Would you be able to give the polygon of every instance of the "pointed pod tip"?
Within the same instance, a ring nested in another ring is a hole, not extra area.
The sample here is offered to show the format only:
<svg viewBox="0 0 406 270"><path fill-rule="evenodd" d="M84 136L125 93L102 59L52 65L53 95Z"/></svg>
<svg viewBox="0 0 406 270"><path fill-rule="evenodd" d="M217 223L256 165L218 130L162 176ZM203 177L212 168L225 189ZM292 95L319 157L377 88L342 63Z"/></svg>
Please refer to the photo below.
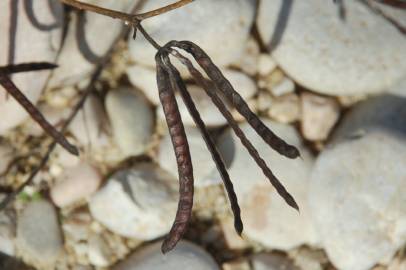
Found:
<svg viewBox="0 0 406 270"><path fill-rule="evenodd" d="M237 219L239 220L235 220L234 225L235 230L239 236L241 236L243 231L243 224L241 220L242 219Z"/></svg>
<svg viewBox="0 0 406 270"><path fill-rule="evenodd" d="M78 156L79 156L79 151L77 147L73 145L69 144L69 146L65 147L66 150L73 155Z"/></svg>
<svg viewBox="0 0 406 270"><path fill-rule="evenodd" d="M166 254L173 249L173 246L169 245L166 240L162 243L161 250L162 254Z"/></svg>

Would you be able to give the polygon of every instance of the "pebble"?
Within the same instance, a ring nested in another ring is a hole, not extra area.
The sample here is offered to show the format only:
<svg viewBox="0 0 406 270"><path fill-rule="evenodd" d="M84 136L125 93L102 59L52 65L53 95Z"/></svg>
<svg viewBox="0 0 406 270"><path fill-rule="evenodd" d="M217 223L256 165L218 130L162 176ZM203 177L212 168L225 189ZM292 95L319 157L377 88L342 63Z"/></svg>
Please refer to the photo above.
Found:
<svg viewBox="0 0 406 270"><path fill-rule="evenodd" d="M270 107L268 111L269 117L281 123L291 123L299 120L300 116L300 101L298 95L294 94L289 94L273 99Z"/></svg>
<svg viewBox="0 0 406 270"><path fill-rule="evenodd" d="M154 106L159 105L160 103L159 93L157 87L156 71L148 67L143 66L139 65L134 65L127 68L127 75L132 85L136 87L143 92L143 93Z"/></svg>
<svg viewBox="0 0 406 270"><path fill-rule="evenodd" d="M142 240L150 240L161 236L168 232L172 224L175 215L177 203L177 186L174 179L166 172L154 165L150 164L141 164L134 168L118 171L108 179L107 184L92 197L90 201L89 206L92 216L98 221L112 231L122 236L136 238Z"/></svg>
<svg viewBox="0 0 406 270"><path fill-rule="evenodd" d="M48 25L55 25L56 27L45 31L45 30L31 23L24 8L26 1L12 1L1 1L0 6L2 13L0 20L0 31L3 41L0 45L0 67L9 63L17 64L36 61L41 61L54 62L56 58L60 44L62 28L57 26L62 26L63 10L60 3L52 3L53 12L58 13L57 17L53 16L47 1L36 1L32 3L35 19L39 20L41 24ZM2 117L0 124L0 135L4 135L9 130L22 123L29 116L22 106L11 97L7 97L5 89L0 85L0 113ZM49 71L38 71L16 74L12 75L12 80L32 103L36 104L46 83L50 73ZM12 25L13 16L11 14L13 5L18 13L16 19L15 30ZM9 35L11 29L13 36Z"/></svg>
<svg viewBox="0 0 406 270"><path fill-rule="evenodd" d="M221 219L220 222L225 242L226 242L228 248L235 250L241 249L239 250L245 249L250 247L250 246L249 242L245 239L236 234L234 226L234 222L233 218L229 217L228 217Z"/></svg>
<svg viewBox="0 0 406 270"><path fill-rule="evenodd" d="M251 270L251 269L250 265L248 261L233 261L231 262L227 262L222 264L222 269L225 270Z"/></svg>
<svg viewBox="0 0 406 270"><path fill-rule="evenodd" d="M99 267L106 267L110 265L112 257L112 253L110 248L104 239L99 235L93 235L89 238L88 243L88 254L89 262L93 265Z"/></svg>
<svg viewBox="0 0 406 270"><path fill-rule="evenodd" d="M101 183L102 179L100 174L97 169L89 164L85 163L81 163L76 166L65 170L56 184L52 186L50 191L50 195L54 203L59 207L65 207L73 204L79 201L92 195L97 190Z"/></svg>
<svg viewBox="0 0 406 270"><path fill-rule="evenodd" d="M61 254L63 249L63 242L55 209L50 203L44 200L40 200L31 202L27 205L21 214L18 219L17 232L17 243L18 253L27 261L41 269L53 266L58 258Z"/></svg>
<svg viewBox="0 0 406 270"><path fill-rule="evenodd" d="M295 85L293 81L287 77L286 76L283 80L273 87L271 89L271 93L275 96L277 97L295 92Z"/></svg>
<svg viewBox="0 0 406 270"><path fill-rule="evenodd" d="M256 39L252 37L250 37L247 42L245 48L244 52L241 55L239 59L235 62L231 64L233 67L237 67L237 68L250 76L254 76L257 74L258 70L258 63L260 55L260 49L258 43Z"/></svg>
<svg viewBox="0 0 406 270"><path fill-rule="evenodd" d="M238 138L228 130L219 140L219 147L226 160L231 160L231 166L229 171L241 208L244 225L244 235L250 239L256 241L269 248L287 250L303 244L316 244L318 240L310 219L307 200L308 194L308 185L313 159L309 151L303 146L299 135L293 127L268 120L263 118L264 123L283 139L299 148L303 160L299 159L293 160L285 158L273 150L259 138L253 129L246 123L239 125L274 173L296 200L300 208L300 214L285 203L276 192L255 162L251 159L246 150L241 144Z"/></svg>
<svg viewBox="0 0 406 270"><path fill-rule="evenodd" d="M340 107L338 103L335 99L327 97L320 96L309 93L303 93L301 96L301 130L305 138L311 141L318 141L327 139L330 132L339 119L340 113Z"/></svg>
<svg viewBox="0 0 406 270"><path fill-rule="evenodd" d="M89 151L100 149L100 148L108 146L108 137L105 131L108 127L107 118L105 114L104 109L100 100L95 95L90 95L86 100L85 104L83 105L83 109L79 111L77 115L69 126L69 131L73 134L80 144L82 146Z"/></svg>
<svg viewBox="0 0 406 270"><path fill-rule="evenodd" d="M252 24L254 20L255 6L255 1L249 0L238 0L231 2L227 0L207 0L205 1L198 1L163 15L148 19L143 25L147 32L160 44L164 44L172 40L188 40L194 42L206 51L206 52L218 66L226 66L240 58L247 42ZM155 67L155 63L154 58L156 51L145 39L142 35L138 35L135 42L129 37L129 48L132 58L138 63L148 66ZM148 1L142 9L142 11L147 11L167 5L174 2L171 0L159 0L154 1ZM216 15L221 11L221 16Z"/></svg>
<svg viewBox="0 0 406 270"><path fill-rule="evenodd" d="M257 22L259 32L263 42L272 46L272 55L280 67L297 83L309 89L323 94L334 95L349 95L377 93L386 90L406 75L406 60L406 40L402 33L380 15L375 13L364 4L358 1L349 1L345 2L346 14L345 22L340 18L337 7L332 1L314 0L308 1L290 2L280 0L276 1L261 1L259 6Z"/></svg>
<svg viewBox="0 0 406 270"><path fill-rule="evenodd" d="M219 267L211 256L203 249L195 244L182 240L177 245L174 249L167 254L163 255L161 251L161 243L159 242L148 246L136 252L114 267L113 270L148 270L152 269L157 270L176 270L180 269L189 270L220 270Z"/></svg>
<svg viewBox="0 0 406 270"><path fill-rule="evenodd" d="M154 117L152 109L149 106L146 101L140 94L125 88L111 91L107 94L106 101L106 108L113 132L113 136L114 140L121 150L125 157L139 155L145 152L150 141L154 126Z"/></svg>
<svg viewBox="0 0 406 270"><path fill-rule="evenodd" d="M0 253L2 253L6 254L10 256L14 256L15 254L15 212L7 208L1 211L0 214ZM0 194L0 201L1 201L5 198L5 194Z"/></svg>
<svg viewBox="0 0 406 270"><path fill-rule="evenodd" d="M198 128L193 127L185 127L193 164L194 165L193 169L194 181L195 187L200 187L218 184L222 182L221 178L214 163ZM158 156L158 162L162 168L166 170L172 174L174 179L178 179L178 170L176 162L176 159L173 148L171 138L167 132L160 142Z"/></svg>
<svg viewBox="0 0 406 270"><path fill-rule="evenodd" d="M406 158L405 130L406 108L406 102L404 98L389 95L385 95L370 99L357 105L344 119L333 135L332 141L317 159L312 175L309 194L309 201L315 226L320 235L321 243L333 264L339 269L364 270L369 269L378 262L387 261L406 242L406 203L404 195L406 191L406 168L403 163Z"/></svg>
<svg viewBox="0 0 406 270"><path fill-rule="evenodd" d="M259 55L258 62L258 67L257 67L259 75L261 76L265 76L270 74L277 66L277 64L273 58L268 54L263 53Z"/></svg>
<svg viewBox="0 0 406 270"><path fill-rule="evenodd" d="M259 254L252 257L251 262L253 267L252 270L300 270L299 268L294 265L293 261L282 255L276 254L271 254L261 253L263 254Z"/></svg>
<svg viewBox="0 0 406 270"><path fill-rule="evenodd" d="M124 22L108 17L86 11L83 22L79 20L78 12L72 14L65 40L57 62L59 66L53 73L48 87L59 87L72 85L84 80L93 72L95 65L108 51L119 35L124 26ZM85 0L84 2L123 12L131 12L133 8L138 4L139 0L124 0L120 1L108 0Z"/></svg>

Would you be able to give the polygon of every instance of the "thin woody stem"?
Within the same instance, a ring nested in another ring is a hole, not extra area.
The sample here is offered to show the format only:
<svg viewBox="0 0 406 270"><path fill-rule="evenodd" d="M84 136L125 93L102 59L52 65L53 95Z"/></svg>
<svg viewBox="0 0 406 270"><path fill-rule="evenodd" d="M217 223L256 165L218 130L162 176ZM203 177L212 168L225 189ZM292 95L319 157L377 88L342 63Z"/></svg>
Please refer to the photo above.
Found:
<svg viewBox="0 0 406 270"><path fill-rule="evenodd" d="M186 5L194 1L195 0L181 0L177 2L151 11L143 13L137 15L137 17L139 20L143 20L149 18L160 15L167 12L177 9Z"/></svg>

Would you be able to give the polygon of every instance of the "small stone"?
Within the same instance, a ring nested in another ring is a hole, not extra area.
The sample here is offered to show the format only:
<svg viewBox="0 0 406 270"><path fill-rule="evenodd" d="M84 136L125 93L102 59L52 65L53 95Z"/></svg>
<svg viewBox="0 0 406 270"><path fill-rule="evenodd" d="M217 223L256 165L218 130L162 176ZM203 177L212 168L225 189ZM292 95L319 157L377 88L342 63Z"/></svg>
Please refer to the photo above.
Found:
<svg viewBox="0 0 406 270"><path fill-rule="evenodd" d="M153 130L154 121L153 117L153 113L146 101L141 95L128 89L120 89L109 92L106 98L106 108L113 131L114 140L121 150L125 157L139 155L145 152L150 141Z"/></svg>
<svg viewBox="0 0 406 270"><path fill-rule="evenodd" d="M258 43L254 38L250 37L247 42L246 45L244 52L243 52L238 60L231 65L235 66L245 73L251 76L255 76L257 72L258 68L258 62L260 53L260 49Z"/></svg>
<svg viewBox="0 0 406 270"><path fill-rule="evenodd" d="M62 5L58 1L49 5L48 1L23 1L7 0L5 1L0 1L0 9L2 12L0 19L0 33L2 37L2 42L0 42L0 67L10 63L17 64L42 61L49 62L55 62L60 45L64 14ZM16 102L14 98L8 96L6 90L0 85L0 114L3 118L0 122L0 135L4 135L9 130L20 124L29 117L27 113L20 104ZM12 80L32 103L36 104L47 81L50 71L44 70L43 71L27 72L12 75ZM27 13L25 7L33 13L34 18L30 17ZM40 25L36 25L32 20L38 20Z"/></svg>
<svg viewBox="0 0 406 270"><path fill-rule="evenodd" d="M249 247L249 243L243 238L237 234L236 234L234 226L234 222L233 218L229 217L220 220L220 222L225 240L228 247L228 248L233 249L244 249Z"/></svg>
<svg viewBox="0 0 406 270"><path fill-rule="evenodd" d="M258 108L258 110L262 112L264 111L268 111L271 106L274 98L271 95L271 94L266 91L260 91L257 98Z"/></svg>
<svg viewBox="0 0 406 270"><path fill-rule="evenodd" d="M344 119L334 133L331 142L319 156L312 173L309 192L309 201L316 230L319 231L321 243L333 264L339 269L364 270L369 269L377 263L392 257L399 248L403 246L406 240L406 199L404 195L406 191L406 167L403 163L406 158L406 127L405 123L406 115L406 102L404 98L396 96L385 95L373 98L356 105Z"/></svg>
<svg viewBox="0 0 406 270"><path fill-rule="evenodd" d="M82 163L65 171L58 182L51 188L50 194L53 201L58 207L65 207L70 205L81 200L90 196L97 190L101 183L102 179L100 173L94 167L86 163Z"/></svg>
<svg viewBox="0 0 406 270"><path fill-rule="evenodd" d="M150 245L136 252L114 267L113 270L152 270L150 269L159 270L168 270L189 269L193 268L193 270L220 270L219 267L211 256L204 250L195 244L185 241L180 241L172 251L164 255L161 253L161 243Z"/></svg>
<svg viewBox="0 0 406 270"><path fill-rule="evenodd" d="M100 267L106 267L110 265L112 260L112 252L110 248L103 238L101 236L97 235L92 235L88 241L88 255L90 263L95 266Z"/></svg>
<svg viewBox="0 0 406 270"><path fill-rule="evenodd" d="M285 158L269 147L256 133L248 123L242 123L240 127L281 182L292 195L300 207L300 214L290 207L286 203L277 193L261 170L248 154L246 149L242 146L238 138L229 130L221 136L218 144L224 158L231 161L229 172L241 207L242 219L244 223L244 234L247 238L256 241L269 248L287 250L305 244L312 245L317 244L318 240L309 213L309 207L307 202L308 194L308 184L313 162L312 156L302 143L299 135L293 127L268 120L262 119L267 126L287 142L298 147L303 160L299 159L293 160Z"/></svg>
<svg viewBox="0 0 406 270"><path fill-rule="evenodd" d="M161 236L168 232L172 224L175 215L177 202L177 188L175 185L175 181L169 174L158 167L151 164L140 164L134 168L119 171L109 178L106 185L93 196L90 201L89 206L92 216L98 221L112 231L122 236L135 238L143 240L151 240Z"/></svg>
<svg viewBox="0 0 406 270"><path fill-rule="evenodd" d="M251 268L248 261L236 261L232 262L227 262L222 264L222 269L225 270L251 270Z"/></svg>
<svg viewBox="0 0 406 270"><path fill-rule="evenodd" d="M159 93L157 87L156 71L150 68L139 65L134 65L127 68L127 75L132 85L136 87L142 91L148 99L153 105L159 105L160 103Z"/></svg>
<svg viewBox="0 0 406 270"><path fill-rule="evenodd" d="M296 249L290 252L289 253L289 257L290 257L294 260L294 264L300 268L301 269L322 270L325 268L322 266L328 263L328 259L326 254L322 251L318 250L311 250L307 248L299 248L301 249Z"/></svg>
<svg viewBox="0 0 406 270"><path fill-rule="evenodd" d="M263 254L256 255L252 257L251 262L252 262L253 270L300 270L299 268L294 265L293 261L292 261L288 258L282 255L276 254L267 254L263 253Z"/></svg>
<svg viewBox="0 0 406 270"><path fill-rule="evenodd" d="M64 43L61 51L59 55L57 63L59 67L53 72L51 79L49 83L49 87L59 87L72 85L80 82L89 77L95 68L97 63L108 51L121 32L124 26L123 22L91 12L85 12L81 13L73 13L70 17L70 22ZM108 0L82 0L87 3L122 12L131 12L134 7L138 4L139 0L124 0L120 1Z"/></svg>
<svg viewBox="0 0 406 270"><path fill-rule="evenodd" d="M188 140L190 152L193 158L192 160L194 167L193 173L196 187L200 187L218 184L222 182L221 178L216 168L216 166L206 145L199 130L194 127L186 127L185 129ZM174 179L178 179L178 169L170 135L167 132L161 141L159 148L158 158L158 162L162 168L166 170L172 174Z"/></svg>
<svg viewBox="0 0 406 270"><path fill-rule="evenodd" d="M88 151L95 151L103 147L108 147L108 138L106 134L105 130L108 125L107 120L101 101L95 95L90 95L83 106L83 109L79 111L77 115L69 126L70 131L84 148Z"/></svg>
<svg viewBox="0 0 406 270"><path fill-rule="evenodd" d="M268 113L269 117L281 123L291 123L299 120L300 114L300 108L299 104L300 102L299 97L295 94L289 94L276 98L272 102L270 109L269 107Z"/></svg>
<svg viewBox="0 0 406 270"><path fill-rule="evenodd" d="M43 200L42 200L29 203L18 218L17 235L17 245L19 252L26 261L31 263L41 269L53 266L58 258L61 254L63 248L63 244L60 230L55 209L51 204Z"/></svg>
<svg viewBox="0 0 406 270"><path fill-rule="evenodd" d="M273 95L277 97L288 94L293 93L295 90L295 85L293 81L287 77L284 78L284 79L275 86L271 88L271 91Z"/></svg>
<svg viewBox="0 0 406 270"><path fill-rule="evenodd" d="M301 130L305 138L311 141L318 141L327 139L328 135L329 135L331 130L338 120L340 115L340 108L338 103L335 99L316 95L309 93L303 93L301 96L301 113L302 117L301 122Z"/></svg>
<svg viewBox="0 0 406 270"><path fill-rule="evenodd" d="M227 0L208 0L204 1L198 1L163 15L148 19L143 25L147 32L160 44L164 44L172 40L188 40L194 42L204 49L208 55L212 58L215 64L219 66L226 66L236 60L241 56L247 42L255 13L255 1L249 0L238 0L231 2ZM155 67L154 57L156 52L141 34L134 42L130 36L129 45L129 49L133 59L138 63L148 66ZM147 1L141 11L148 11L173 3L171 0ZM216 15L221 9L221 16Z"/></svg>
<svg viewBox="0 0 406 270"><path fill-rule="evenodd" d="M270 74L277 66L277 65L275 61L270 55L266 54L261 54L258 59L258 72L260 76L266 76Z"/></svg>
<svg viewBox="0 0 406 270"><path fill-rule="evenodd" d="M294 2L279 0L277 1L261 1L259 5L257 24L259 33L263 41L272 51L272 56L281 68L297 83L309 89L323 94L334 95L345 95L368 94L385 91L406 75L406 46L406 40L401 32L382 16L369 8L365 3L357 1L345 1L346 19L340 18L337 6L333 1L315 0Z"/></svg>

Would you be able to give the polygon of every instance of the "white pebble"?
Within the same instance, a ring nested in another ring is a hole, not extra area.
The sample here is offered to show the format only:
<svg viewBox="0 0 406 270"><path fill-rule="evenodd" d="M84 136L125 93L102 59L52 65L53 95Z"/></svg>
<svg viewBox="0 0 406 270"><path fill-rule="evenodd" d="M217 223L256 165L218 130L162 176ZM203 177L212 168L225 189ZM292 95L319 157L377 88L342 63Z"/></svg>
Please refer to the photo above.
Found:
<svg viewBox="0 0 406 270"><path fill-rule="evenodd" d="M273 99L273 100L269 109L268 112L269 117L281 123L291 123L299 120L300 112L300 102L299 97L295 94L289 94Z"/></svg>

